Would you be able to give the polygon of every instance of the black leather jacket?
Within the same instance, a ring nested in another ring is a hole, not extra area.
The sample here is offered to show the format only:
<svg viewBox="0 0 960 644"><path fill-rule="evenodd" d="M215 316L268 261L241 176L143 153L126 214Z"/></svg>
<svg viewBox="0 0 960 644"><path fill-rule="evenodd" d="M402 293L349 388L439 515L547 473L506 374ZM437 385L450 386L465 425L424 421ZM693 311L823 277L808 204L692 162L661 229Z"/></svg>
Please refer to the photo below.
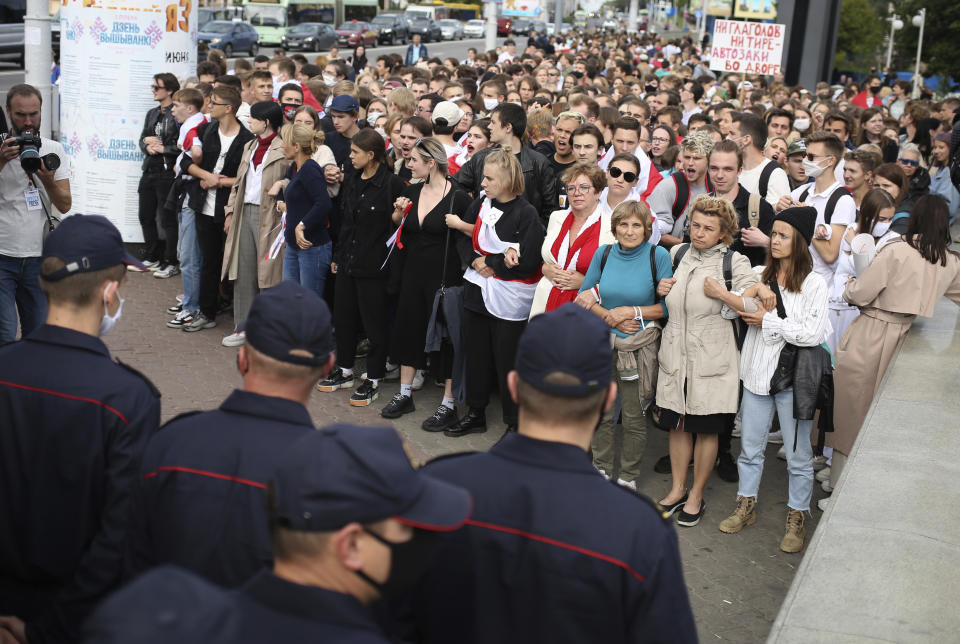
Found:
<svg viewBox="0 0 960 644"><path fill-rule="evenodd" d="M536 208L542 222L546 225L552 212L558 209L559 187L559 180L556 176L546 157L527 146L523 146L520 151L520 161L524 176L525 189L523 194L528 202ZM481 189L484 158L496 147L483 150L474 155L453 178L462 189L468 192L474 197L478 196Z"/></svg>
<svg viewBox="0 0 960 644"><path fill-rule="evenodd" d="M387 277L386 269L381 270L388 251L386 243L396 228L391 219L396 199L403 193L404 182L382 163L371 179L363 182L360 171L347 172L340 194L341 220L338 243L334 253L334 262L338 264L338 272L364 278Z"/></svg>
<svg viewBox="0 0 960 644"><path fill-rule="evenodd" d="M141 151L146 155L142 165L142 170L154 172L166 170L172 171L177 158L180 153L178 146L179 127L172 115L172 105L165 108L158 106L148 111L144 123L138 144ZM158 155L147 155L144 139L151 136L156 136L162 141L164 148L163 153Z"/></svg>

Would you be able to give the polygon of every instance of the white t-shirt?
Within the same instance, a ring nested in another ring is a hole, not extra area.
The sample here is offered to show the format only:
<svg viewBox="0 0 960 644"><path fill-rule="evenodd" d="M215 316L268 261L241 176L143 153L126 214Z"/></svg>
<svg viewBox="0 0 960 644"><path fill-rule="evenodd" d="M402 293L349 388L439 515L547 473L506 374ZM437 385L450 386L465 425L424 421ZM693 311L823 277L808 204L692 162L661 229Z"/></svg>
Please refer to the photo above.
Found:
<svg viewBox="0 0 960 644"><path fill-rule="evenodd" d="M682 121L683 125L687 126L689 121L690 117L703 111L699 106L695 106L690 112L682 111Z"/></svg>
<svg viewBox="0 0 960 644"><path fill-rule="evenodd" d="M262 192L262 177L267 158L269 151L261 158L260 164L254 164L252 155L245 181L245 185L244 204L249 204L260 205Z"/></svg>
<svg viewBox="0 0 960 644"><path fill-rule="evenodd" d="M830 197L834 191L843 187L839 182L835 182L821 193L815 193L815 184L806 184L799 187L790 194L792 198L799 201L802 192L810 190L803 204L814 207L817 211L817 217L815 227L825 223L825 210ZM837 201L836 205L831 218L831 225L847 227L856 221L856 206L853 197L848 193ZM826 284L832 284L837 261L829 264L823 260L812 242L810 247L814 271L822 277ZM833 231L833 235L844 234Z"/></svg>
<svg viewBox="0 0 960 644"><path fill-rule="evenodd" d="M14 158L8 162L0 173L0 255L22 258L31 257L40 257L42 253L43 232L47 222L43 207L35 209L28 209L25 191L33 188L18 159ZM60 158L61 164L54 174L54 180L70 179L70 159L65 153L61 143L41 136L40 156L54 153ZM54 208L42 182L36 177L35 182L41 199L52 217L58 217L62 214Z"/></svg>
<svg viewBox="0 0 960 644"><path fill-rule="evenodd" d="M790 193L789 180L785 171L778 166L770 175L767 188L766 200L771 206L775 206L781 197ZM739 182L749 193L759 194L760 176L764 167L774 162L765 158L762 162L750 171L743 169L739 177Z"/></svg>
<svg viewBox="0 0 960 644"><path fill-rule="evenodd" d="M215 174L219 174L222 170L225 163L225 159L234 140L239 132L231 136L225 136L222 130L217 129L220 141L220 151L215 165L212 171ZM217 188L212 188L207 190L205 202L201 213L208 216L214 216Z"/></svg>

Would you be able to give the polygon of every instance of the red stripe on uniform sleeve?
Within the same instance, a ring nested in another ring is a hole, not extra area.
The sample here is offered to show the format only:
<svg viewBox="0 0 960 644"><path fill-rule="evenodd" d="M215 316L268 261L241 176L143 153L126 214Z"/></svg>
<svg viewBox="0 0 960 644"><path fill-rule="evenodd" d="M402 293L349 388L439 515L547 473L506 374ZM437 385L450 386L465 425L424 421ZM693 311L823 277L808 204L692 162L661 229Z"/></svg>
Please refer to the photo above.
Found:
<svg viewBox="0 0 960 644"><path fill-rule="evenodd" d="M262 489L266 489L266 484L251 480L199 469L176 466L161 466L155 471L147 474L142 478L147 479L157 476L160 471L174 471L192 474L234 482Z"/></svg>
<svg viewBox="0 0 960 644"><path fill-rule="evenodd" d="M607 562L622 568L641 581L646 581L646 578L624 562L609 556L584 548L563 542L544 536L509 527L467 519L465 524L515 535L569 550L597 559Z"/></svg>
<svg viewBox="0 0 960 644"><path fill-rule="evenodd" d="M53 391L5 381L0 381L0 385L33 392L94 404L100 406L118 417L126 426L130 424L123 414L114 408L100 401L90 398L72 395L60 392Z"/></svg>

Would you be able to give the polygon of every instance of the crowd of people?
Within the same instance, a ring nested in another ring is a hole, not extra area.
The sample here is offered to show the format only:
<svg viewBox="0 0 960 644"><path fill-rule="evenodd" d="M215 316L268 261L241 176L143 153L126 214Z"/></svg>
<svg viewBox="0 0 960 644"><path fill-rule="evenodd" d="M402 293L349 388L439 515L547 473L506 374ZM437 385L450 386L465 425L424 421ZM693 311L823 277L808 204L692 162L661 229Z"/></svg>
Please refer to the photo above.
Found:
<svg viewBox="0 0 960 644"><path fill-rule="evenodd" d="M250 635L257 616L294 620L315 585L360 601L395 600L379 625L409 641L533 641L552 633L566 641L695 640L672 533L661 531L664 518L692 528L705 516L704 491L713 472L739 487L719 530L734 534L757 521L756 502L768 443L780 443L789 476L782 551L802 552L815 483L829 493L836 484L895 349L917 316L929 316L943 294L960 304L960 259L948 246L960 199L949 165L960 146L960 98L909 100L905 86L873 76L841 86L791 87L780 77L712 73L708 54L689 41L578 32L549 38L542 34L461 60L430 58L418 40L402 55L327 55L240 59L231 70L214 49L190 79L159 72L150 86L158 105L144 117L139 214L144 240L142 262L98 245L74 218L27 249L23 234L0 223L0 258L13 276L0 304L0 343L15 340L18 318L24 340L0 351L0 450L21 456L14 469L69 453L74 461L91 447L22 440L45 394L95 402L114 415L90 422L113 449L117 422L138 428L124 443L111 486L92 495L112 511L110 527L88 526L52 564L18 538L0 537L0 614L0 640L60 641L76 638L81 620L126 574L174 563L206 579L161 568L101 606L92 623L101 641L132 620L125 609L167 585L163 601L196 612L219 596L214 584L243 590L222 602L220 617ZM140 380L115 403L20 370L29 360L56 359L56 346L106 355L104 344L60 330L63 326L96 337L108 331L122 314L122 264L160 279L182 279L183 294L170 304L168 327L190 333L213 329L231 307L234 323L220 343L238 349L243 386L216 411L175 419L155 437L159 404ZM393 436L340 427L315 433L303 405L314 390L372 406L386 380L399 380L399 391L379 409L386 420L416 412L413 394L428 382L443 388L441 403L420 427L453 439L488 430L488 406L497 393L505 436L489 454L437 461L426 471L447 484L417 482ZM672 478L645 522L633 503L638 486L649 430L669 432L669 451L653 467ZM37 126L39 93L17 85L6 100L14 132ZM0 517L41 517L21 483L0 490ZM44 170L32 190L63 211L61 175ZM114 263L80 264L63 228ZM3 143L0 189L14 184L16 148ZM69 470L88 485L103 463L92 455ZM21 193L0 203L43 223ZM651 551L637 554L624 538L651 535ZM439 485L432 513L412 497ZM535 593L538 618L513 619ZM373 553L378 542L394 554L389 572ZM579 569L592 583L554 576L551 570ZM339 600L316 596L332 625ZM398 567L416 562L422 575L399 580ZM358 616L337 628L377 629ZM537 458L556 458L556 474L538 469ZM529 542L538 554L512 569ZM281 428L265 437L256 418ZM499 591L508 567L518 581ZM128 526L135 552L123 553ZM307 631L287 622L289 637ZM43 418L55 427L62 410Z"/></svg>

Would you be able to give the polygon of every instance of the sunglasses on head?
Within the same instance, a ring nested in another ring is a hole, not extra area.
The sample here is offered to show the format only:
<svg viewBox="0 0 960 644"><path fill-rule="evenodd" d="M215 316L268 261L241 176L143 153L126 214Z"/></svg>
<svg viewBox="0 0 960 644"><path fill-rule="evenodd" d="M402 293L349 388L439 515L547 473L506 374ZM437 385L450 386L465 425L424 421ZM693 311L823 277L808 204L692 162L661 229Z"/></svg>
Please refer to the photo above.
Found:
<svg viewBox="0 0 960 644"><path fill-rule="evenodd" d="M624 180L628 183L633 183L637 178L637 173L629 171L624 171L619 168L614 166L609 168L608 172L612 178L618 178L622 175Z"/></svg>
<svg viewBox="0 0 960 644"><path fill-rule="evenodd" d="M898 161L901 164L910 166L915 167L919 167L919 160L915 160L903 158L899 158Z"/></svg>

